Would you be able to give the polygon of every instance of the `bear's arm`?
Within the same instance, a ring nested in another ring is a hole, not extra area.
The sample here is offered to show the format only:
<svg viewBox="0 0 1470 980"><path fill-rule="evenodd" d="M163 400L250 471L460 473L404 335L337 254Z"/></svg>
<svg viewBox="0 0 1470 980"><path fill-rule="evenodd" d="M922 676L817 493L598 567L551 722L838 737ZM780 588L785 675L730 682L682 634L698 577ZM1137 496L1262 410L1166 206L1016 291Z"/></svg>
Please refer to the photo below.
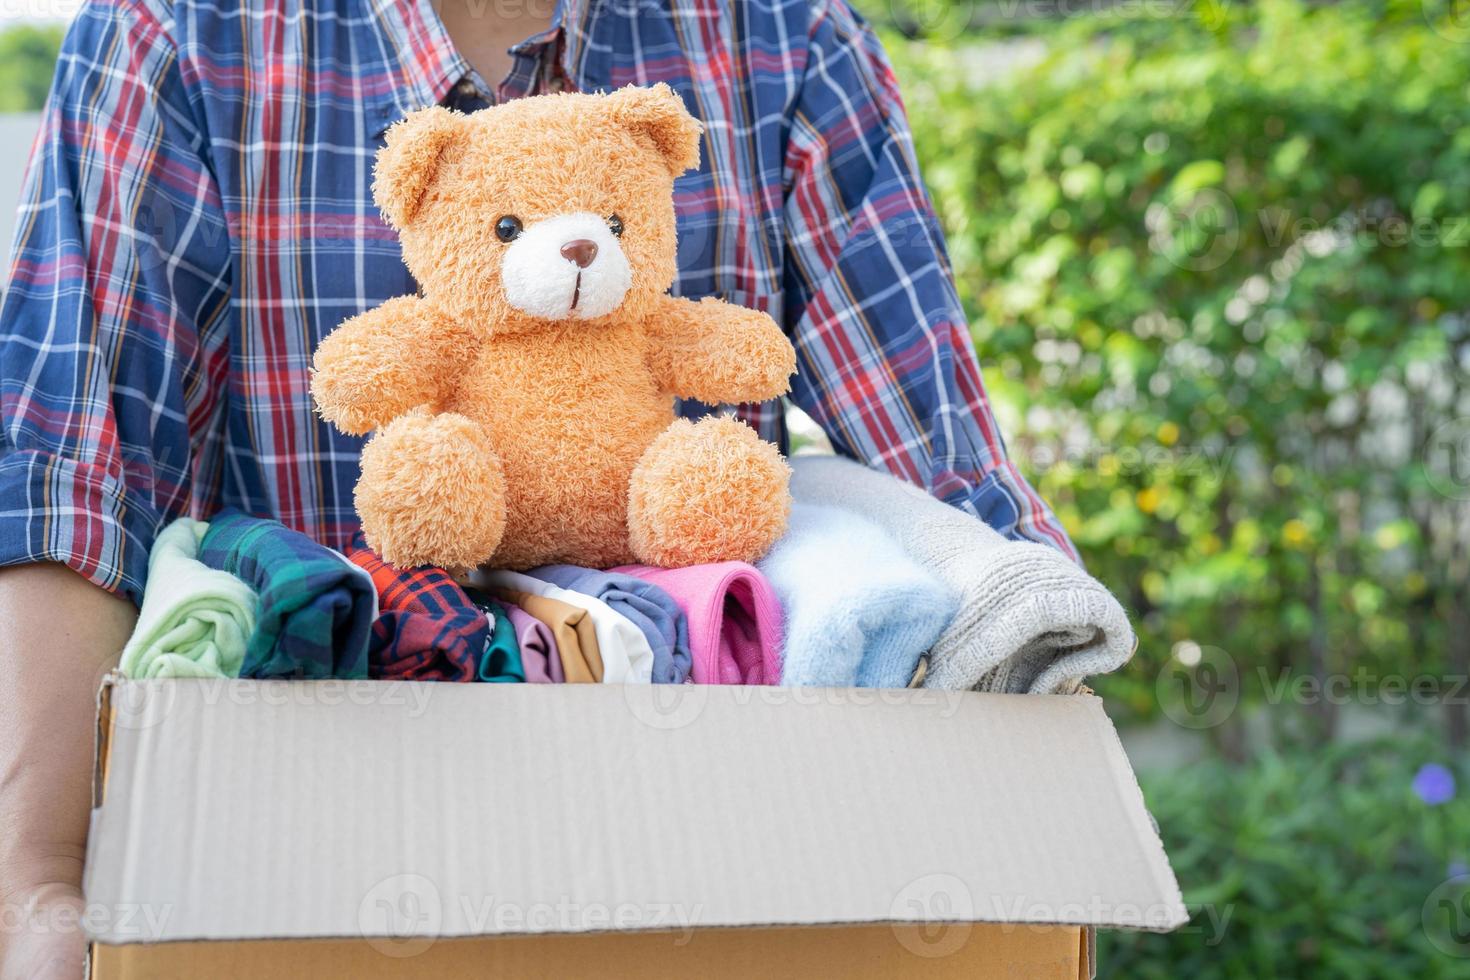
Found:
<svg viewBox="0 0 1470 980"><path fill-rule="evenodd" d="M681 398L690 398L713 405L765 401L787 393L796 367L794 348L769 315L711 298L698 301L663 296L647 326L649 368L663 389Z"/></svg>
<svg viewBox="0 0 1470 980"><path fill-rule="evenodd" d="M320 343L314 357L311 390L321 415L345 433L361 436L416 407L440 400L441 381L460 378L474 353L472 341L451 320L417 296L395 297L342 323Z"/></svg>

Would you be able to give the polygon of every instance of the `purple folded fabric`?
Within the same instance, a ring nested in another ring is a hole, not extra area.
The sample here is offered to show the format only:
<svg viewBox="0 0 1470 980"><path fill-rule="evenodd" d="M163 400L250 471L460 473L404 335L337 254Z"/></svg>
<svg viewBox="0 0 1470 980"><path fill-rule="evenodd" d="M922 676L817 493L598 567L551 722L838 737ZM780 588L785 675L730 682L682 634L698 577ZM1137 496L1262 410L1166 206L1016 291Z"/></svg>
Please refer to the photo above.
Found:
<svg viewBox="0 0 1470 980"><path fill-rule="evenodd" d="M513 604L504 603L510 623L514 627L519 647L526 683L565 683L565 677L560 655L553 633L545 624Z"/></svg>

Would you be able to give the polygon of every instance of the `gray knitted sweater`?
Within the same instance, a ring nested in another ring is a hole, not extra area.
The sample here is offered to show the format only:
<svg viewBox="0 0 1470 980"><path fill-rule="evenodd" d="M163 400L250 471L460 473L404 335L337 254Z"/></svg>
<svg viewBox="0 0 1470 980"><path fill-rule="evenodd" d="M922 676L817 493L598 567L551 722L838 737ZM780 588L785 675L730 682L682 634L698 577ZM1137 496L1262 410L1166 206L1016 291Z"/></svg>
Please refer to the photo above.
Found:
<svg viewBox="0 0 1470 980"><path fill-rule="evenodd" d="M908 483L845 459L833 457L799 457L792 460L792 491L796 501L842 506L880 525L916 560L962 594L959 612L932 648L924 686L952 690L972 689L1011 692L1064 693L1075 691L1085 676L1112 671L1129 660L1137 643L1124 609L1110 592L1062 553L1042 544L1008 540L975 517L935 499Z"/></svg>

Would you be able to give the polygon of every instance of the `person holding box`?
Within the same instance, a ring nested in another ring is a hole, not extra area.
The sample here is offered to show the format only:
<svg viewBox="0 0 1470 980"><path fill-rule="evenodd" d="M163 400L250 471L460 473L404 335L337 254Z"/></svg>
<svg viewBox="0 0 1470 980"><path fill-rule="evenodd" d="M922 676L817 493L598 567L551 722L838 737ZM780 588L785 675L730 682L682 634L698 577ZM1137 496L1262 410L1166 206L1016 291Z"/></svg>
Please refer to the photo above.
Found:
<svg viewBox="0 0 1470 980"><path fill-rule="evenodd" d="M206 518L224 506L273 517L334 547L347 544L357 527L351 498L362 440L333 431L312 411L308 367L317 342L345 318L413 289L392 235L371 204L371 163L387 126L410 111L435 102L465 111L526 94L668 82L706 127L699 168L678 181L680 296L718 296L772 314L799 355L791 399L823 428L838 452L896 474L1012 536L1075 552L1055 519L1008 459L988 402L932 207L920 183L898 87L878 39L844 0L695 0L674 5L537 0L493 5L441 0L229 4L199 0L97 0L81 6L66 38L28 173L0 324L0 775L0 977L80 977L83 960L81 874L88 817L95 689L130 634L155 534L181 513ZM785 444L781 404L741 405L739 414L764 437Z"/></svg>

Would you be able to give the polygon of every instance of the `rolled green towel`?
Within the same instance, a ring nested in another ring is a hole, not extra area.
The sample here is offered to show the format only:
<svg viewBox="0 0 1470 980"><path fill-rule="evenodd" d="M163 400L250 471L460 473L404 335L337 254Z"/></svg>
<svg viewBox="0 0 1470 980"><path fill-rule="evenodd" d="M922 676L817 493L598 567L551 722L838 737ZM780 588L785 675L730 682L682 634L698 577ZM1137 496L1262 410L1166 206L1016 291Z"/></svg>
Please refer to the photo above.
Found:
<svg viewBox="0 0 1470 980"><path fill-rule="evenodd" d="M197 560L198 546L208 528L207 524L182 516L160 531L150 552L148 576L138 621L121 657L120 670L130 678L237 677L255 624L258 597L252 588L232 574L209 568Z"/></svg>

